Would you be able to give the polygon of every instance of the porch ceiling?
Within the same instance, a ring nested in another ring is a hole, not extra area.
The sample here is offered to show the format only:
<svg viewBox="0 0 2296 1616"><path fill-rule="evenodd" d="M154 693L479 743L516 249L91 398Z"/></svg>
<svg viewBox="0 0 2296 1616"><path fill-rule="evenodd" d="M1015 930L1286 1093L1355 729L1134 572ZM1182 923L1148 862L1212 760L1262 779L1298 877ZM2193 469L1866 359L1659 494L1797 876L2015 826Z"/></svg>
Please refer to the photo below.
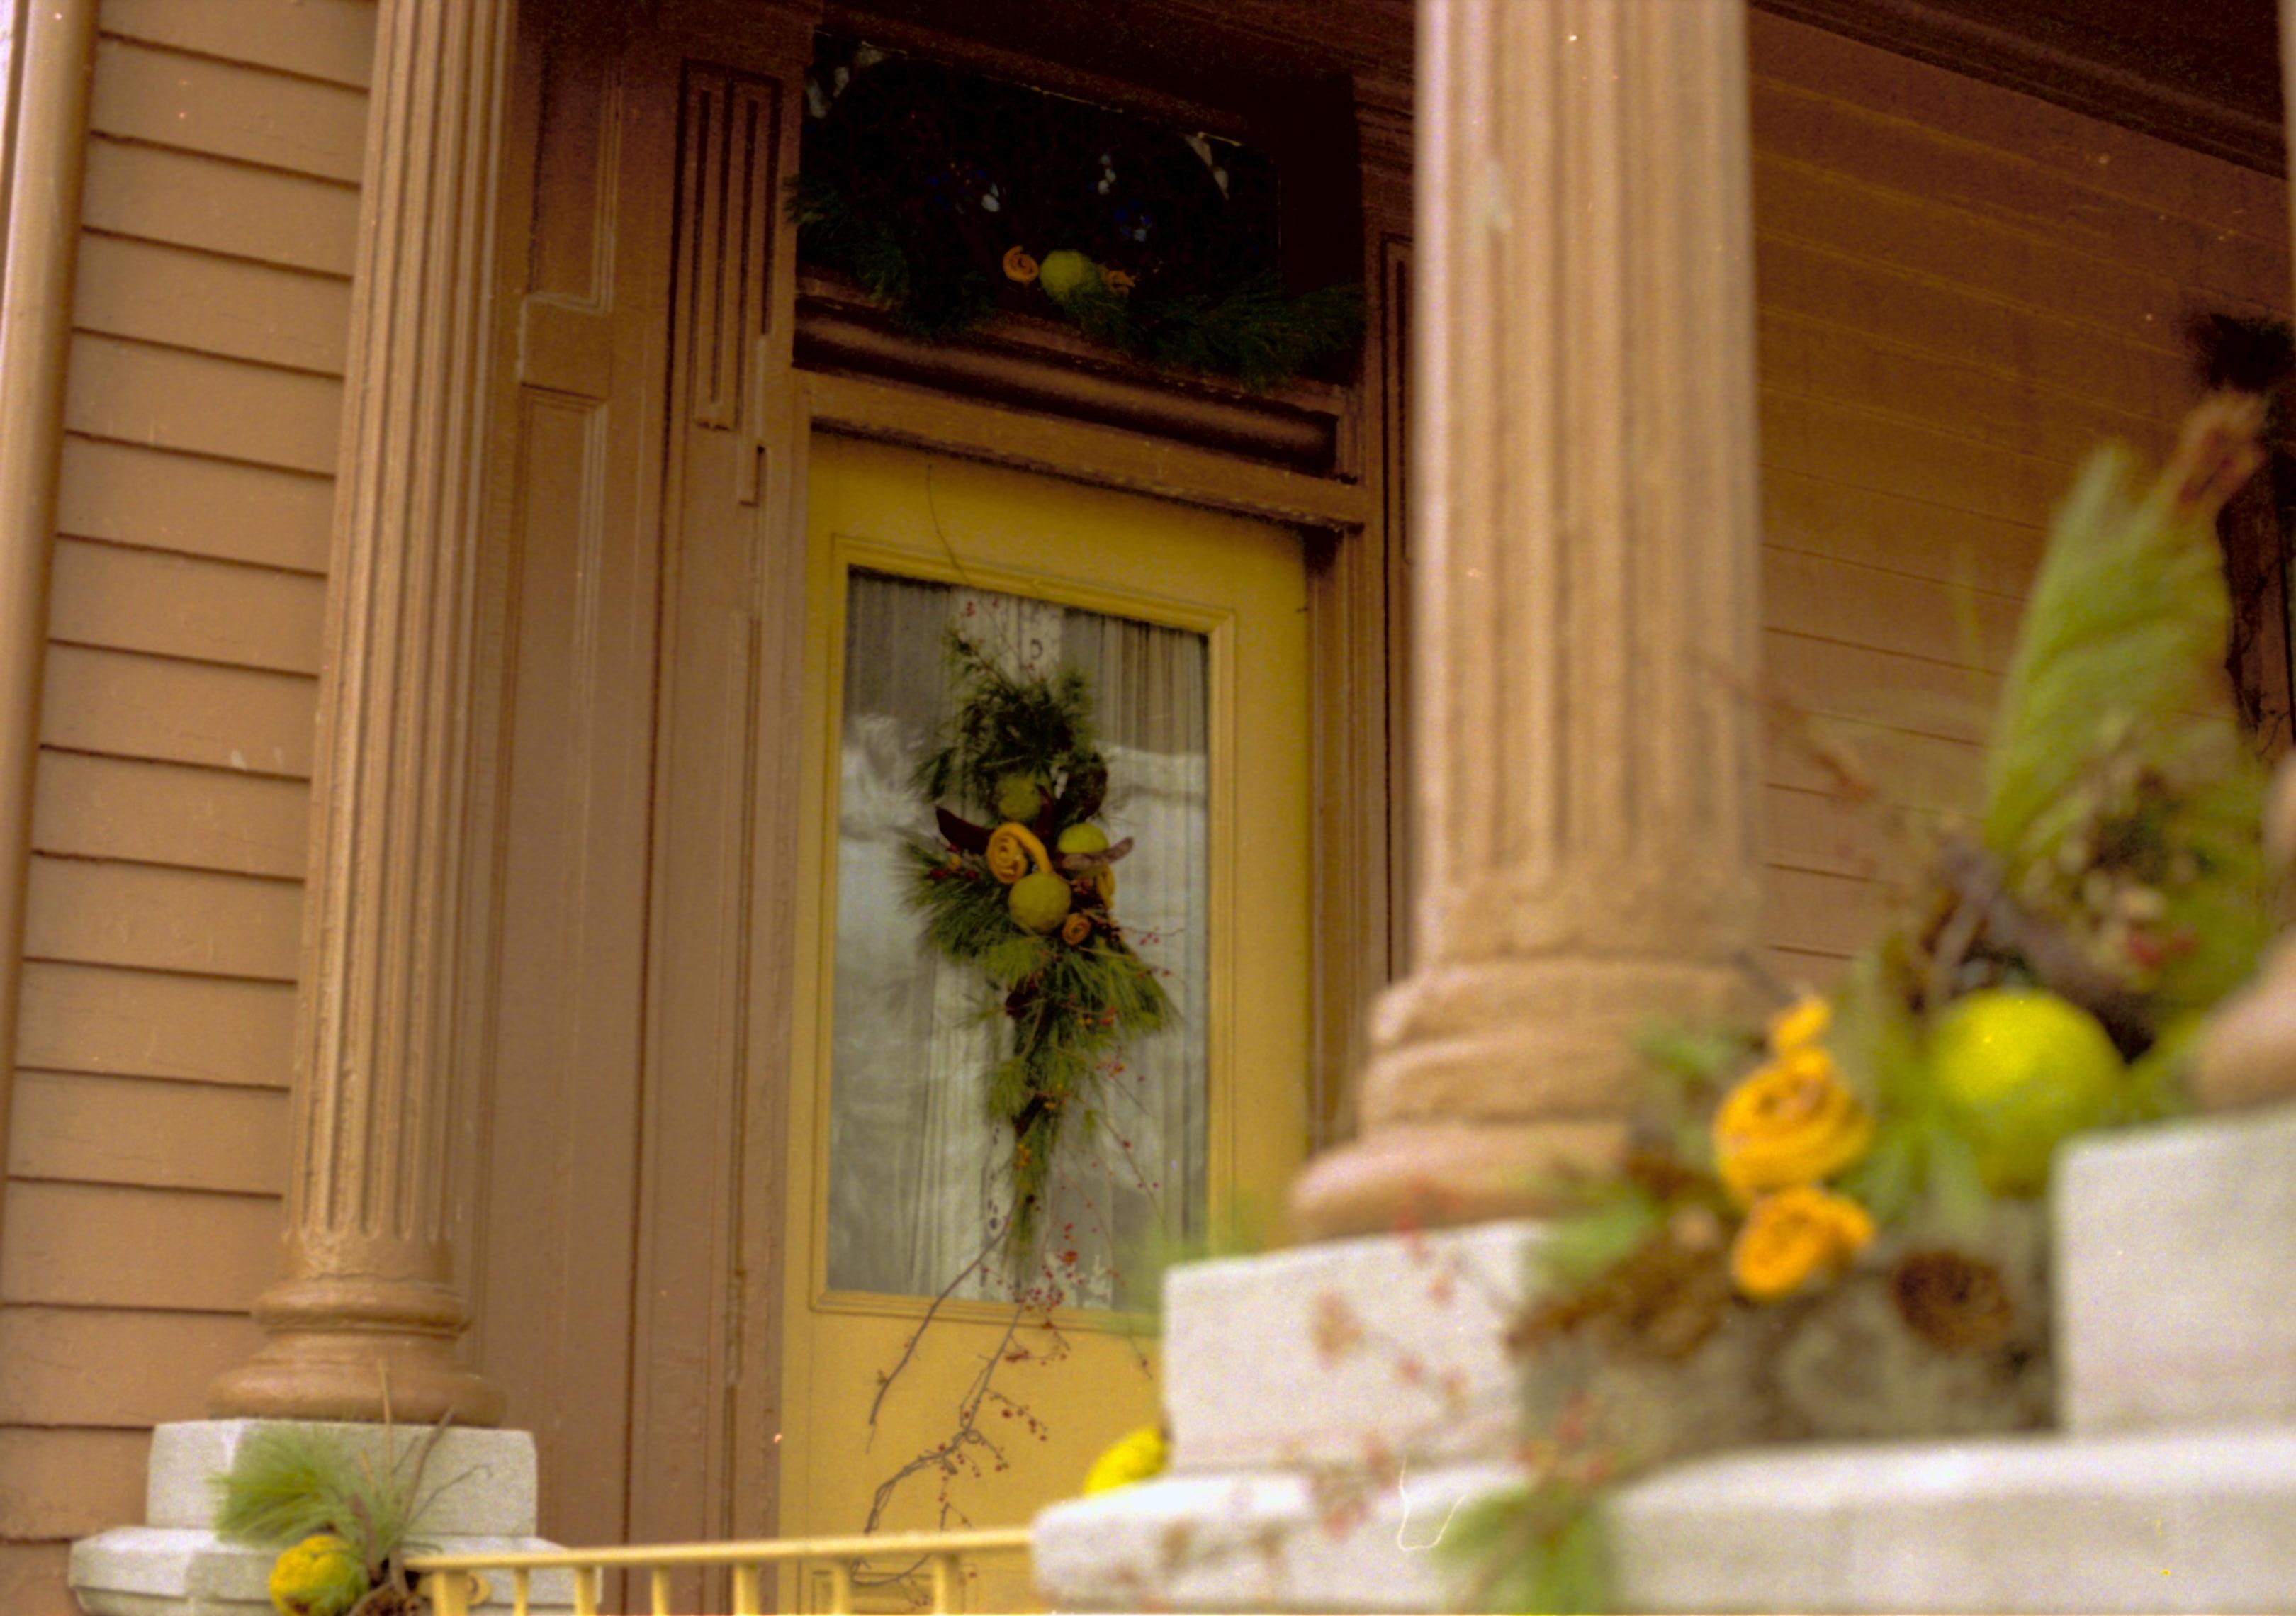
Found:
<svg viewBox="0 0 2296 1616"><path fill-rule="evenodd" d="M2163 5L2157 0L1751 0L1757 6L2273 173L2285 172L2276 17L2274 0L2224 0ZM1270 83L1310 82L1348 73L1391 83L1398 101L1406 100L1414 29L1410 0L849 0L832 13L959 37L1013 56L1150 89L1218 123L1222 114L1265 105Z"/></svg>

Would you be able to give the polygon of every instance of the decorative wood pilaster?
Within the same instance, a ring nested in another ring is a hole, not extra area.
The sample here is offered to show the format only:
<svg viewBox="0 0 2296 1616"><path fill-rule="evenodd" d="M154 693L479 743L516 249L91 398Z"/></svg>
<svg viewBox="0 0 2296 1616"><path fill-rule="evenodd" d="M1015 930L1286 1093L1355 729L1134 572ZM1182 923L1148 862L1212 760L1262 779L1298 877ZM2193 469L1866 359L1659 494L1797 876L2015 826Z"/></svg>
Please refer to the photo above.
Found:
<svg viewBox="0 0 2296 1616"><path fill-rule="evenodd" d="M468 1311L455 1290L446 1225L456 906L466 780L465 738L480 431L484 406L497 135L511 7L498 0L382 0L378 29L333 539L310 884L308 890L284 1275L255 1308L270 1340L254 1360L215 1382L209 1402L217 1415L372 1419L381 1415L384 1373L398 1417L491 1425L501 1417L502 1394L453 1358Z"/></svg>
<svg viewBox="0 0 2296 1616"><path fill-rule="evenodd" d="M1744 18L1741 0L1450 0L1420 8L1414 408L1416 883L1413 972L1382 999L1360 1101L1361 1138L1310 1167L1294 1199L1307 1233L1330 1235L1536 1210L1541 1171L1606 1158L1621 1144L1636 1021L1654 1013L1697 1015L1733 1001L1759 912L1754 715L1746 699L1756 661L1758 518Z"/></svg>

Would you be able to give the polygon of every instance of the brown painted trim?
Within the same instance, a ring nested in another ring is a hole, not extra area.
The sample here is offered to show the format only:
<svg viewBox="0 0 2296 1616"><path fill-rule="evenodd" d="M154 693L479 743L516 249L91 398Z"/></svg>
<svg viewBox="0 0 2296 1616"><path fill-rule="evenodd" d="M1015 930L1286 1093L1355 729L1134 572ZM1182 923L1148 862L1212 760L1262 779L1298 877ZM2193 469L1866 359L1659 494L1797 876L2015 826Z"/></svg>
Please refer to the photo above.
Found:
<svg viewBox="0 0 2296 1616"><path fill-rule="evenodd" d="M29 12L22 51L21 103L11 193L31 205L12 210L7 222L4 281L0 281L0 1161L4 1162L13 1079L24 922L53 542L97 0L46 0Z"/></svg>
<svg viewBox="0 0 2296 1616"><path fill-rule="evenodd" d="M799 369L930 387L971 398L1163 438L1318 475L1340 472L1347 395L1336 389L1304 384L1278 398L1165 378L1104 355L1040 322L1004 316L961 342L927 342L902 334L838 283L810 275L800 281L795 354Z"/></svg>
<svg viewBox="0 0 2296 1616"><path fill-rule="evenodd" d="M2011 28L1948 12L1923 0L1751 0L1755 8L2053 103L2067 109L2277 176L2287 174L2287 139L2279 122L2192 94L2090 56L2075 53Z"/></svg>

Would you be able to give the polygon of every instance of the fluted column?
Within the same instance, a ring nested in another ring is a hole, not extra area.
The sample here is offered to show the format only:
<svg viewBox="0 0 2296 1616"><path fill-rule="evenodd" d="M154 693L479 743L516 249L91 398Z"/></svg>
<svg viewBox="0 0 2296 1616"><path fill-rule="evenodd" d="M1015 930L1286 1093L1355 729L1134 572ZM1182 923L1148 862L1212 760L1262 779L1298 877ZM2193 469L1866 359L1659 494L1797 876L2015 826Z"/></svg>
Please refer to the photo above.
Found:
<svg viewBox="0 0 2296 1616"><path fill-rule="evenodd" d="M1759 906L1752 674L1756 664L1758 506L1743 0L1446 0L1419 7L1418 291L1414 452L1417 817L1414 970L1382 1000L1360 1096L1361 1137L1313 1163L1294 1193L1296 1221L1314 1235L1537 1211L1538 1174L1615 1155L1634 1073L1633 1030L1645 1016L1716 1012L1737 998Z"/></svg>
<svg viewBox="0 0 2296 1616"><path fill-rule="evenodd" d="M269 1339L255 1360L216 1382L209 1400L217 1415L375 1419L385 1375L398 1417L491 1424L501 1417L501 1392L456 1363L452 1350L468 1314L454 1287L446 1226L455 928L465 784L464 707L470 656L477 448L483 410L496 167L510 0L381 0L332 547L293 1110L294 1147L283 1276L255 1308Z"/></svg>

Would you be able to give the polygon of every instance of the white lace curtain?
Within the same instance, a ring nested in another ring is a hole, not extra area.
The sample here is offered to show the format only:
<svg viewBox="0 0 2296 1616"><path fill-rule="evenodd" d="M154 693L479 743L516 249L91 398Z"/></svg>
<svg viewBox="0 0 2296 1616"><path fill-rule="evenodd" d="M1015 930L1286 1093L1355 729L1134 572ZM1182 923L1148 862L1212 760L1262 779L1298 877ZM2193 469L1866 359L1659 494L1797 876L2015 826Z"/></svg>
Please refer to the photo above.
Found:
<svg viewBox="0 0 2296 1616"><path fill-rule="evenodd" d="M1160 969L1175 1013L1166 1029L1122 1052L1123 1070L1107 1084L1093 1142L1072 1112L1063 1130L1042 1223L1045 1267L1031 1276L1073 1305L1116 1308L1148 1300L1126 1292L1126 1259L1197 1232L1204 1209L1208 854L1205 641L1194 634L1017 597L855 571L849 595L840 807L827 1272L832 1289L932 1296L971 1269L953 1295L1005 1300L1013 1286L989 1235L1010 1212L1011 1128L986 1115L984 1074L1008 1046L1007 1023L976 967L951 964L924 942L922 920L906 900L914 877L903 843L934 835L932 813L914 790L913 773L955 707L946 632L957 625L1009 672L1025 675L1073 666L1087 677L1111 785L1100 821L1113 841L1133 837L1136 849L1118 865L1113 914L1144 959Z"/></svg>

